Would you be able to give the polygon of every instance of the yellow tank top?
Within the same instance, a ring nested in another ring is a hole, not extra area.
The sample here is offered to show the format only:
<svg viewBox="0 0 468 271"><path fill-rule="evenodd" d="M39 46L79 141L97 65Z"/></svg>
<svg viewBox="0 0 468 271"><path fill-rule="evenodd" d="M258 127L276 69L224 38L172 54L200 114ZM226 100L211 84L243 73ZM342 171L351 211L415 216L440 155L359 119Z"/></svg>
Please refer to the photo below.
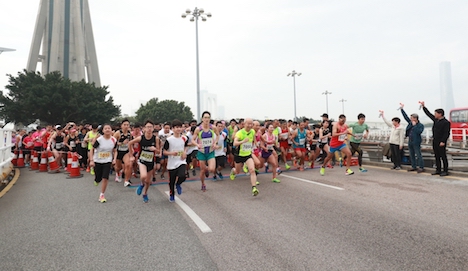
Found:
<svg viewBox="0 0 468 271"><path fill-rule="evenodd" d="M93 131L89 131L88 134L88 150L91 150L92 146L92 142L95 137L97 137L97 133L98 135L97 131L95 134Z"/></svg>

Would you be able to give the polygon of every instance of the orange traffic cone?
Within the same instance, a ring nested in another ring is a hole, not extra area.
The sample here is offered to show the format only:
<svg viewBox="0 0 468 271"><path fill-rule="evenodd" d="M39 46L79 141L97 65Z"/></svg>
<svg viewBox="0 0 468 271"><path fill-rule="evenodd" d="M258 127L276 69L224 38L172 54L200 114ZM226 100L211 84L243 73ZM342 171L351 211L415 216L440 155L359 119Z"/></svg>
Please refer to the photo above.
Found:
<svg viewBox="0 0 468 271"><path fill-rule="evenodd" d="M65 172L63 173L69 174L71 171L71 165L73 160L72 156L72 152L70 150L67 155L67 168Z"/></svg>
<svg viewBox="0 0 468 271"><path fill-rule="evenodd" d="M12 162L13 166L17 166L17 162L18 152L16 149L14 152L13 158L11 162Z"/></svg>
<svg viewBox="0 0 468 271"><path fill-rule="evenodd" d="M30 170L38 170L39 168L39 163L38 156L37 152L33 150L31 154L32 157L31 158Z"/></svg>
<svg viewBox="0 0 468 271"><path fill-rule="evenodd" d="M52 152L49 152L48 156L49 168L49 173L59 173L60 171L60 167L55 160L55 158Z"/></svg>
<svg viewBox="0 0 468 271"><path fill-rule="evenodd" d="M43 151L41 154L41 161L39 167L39 171L37 172L46 172L48 171L48 167L47 158L48 153L47 151Z"/></svg>
<svg viewBox="0 0 468 271"><path fill-rule="evenodd" d="M24 158L22 150L21 151L20 149L19 154L17 161L17 167L19 168L23 168L25 167Z"/></svg>
<svg viewBox="0 0 468 271"><path fill-rule="evenodd" d="M75 153L73 153L72 156L71 168L69 176L68 175L67 179L74 178L79 178L83 177L83 174L80 173L80 171L78 159L78 155Z"/></svg>

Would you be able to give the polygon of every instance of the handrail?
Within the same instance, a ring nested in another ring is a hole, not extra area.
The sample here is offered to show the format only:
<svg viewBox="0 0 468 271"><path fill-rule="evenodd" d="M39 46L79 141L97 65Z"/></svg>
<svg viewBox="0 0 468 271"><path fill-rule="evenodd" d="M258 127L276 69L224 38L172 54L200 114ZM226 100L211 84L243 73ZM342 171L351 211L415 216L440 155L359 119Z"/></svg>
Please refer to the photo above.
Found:
<svg viewBox="0 0 468 271"><path fill-rule="evenodd" d="M4 166L10 163L13 158L13 153L12 155L11 149L14 145L12 142L12 137L13 129L7 129L9 128L5 129L0 129L0 170L2 170Z"/></svg>

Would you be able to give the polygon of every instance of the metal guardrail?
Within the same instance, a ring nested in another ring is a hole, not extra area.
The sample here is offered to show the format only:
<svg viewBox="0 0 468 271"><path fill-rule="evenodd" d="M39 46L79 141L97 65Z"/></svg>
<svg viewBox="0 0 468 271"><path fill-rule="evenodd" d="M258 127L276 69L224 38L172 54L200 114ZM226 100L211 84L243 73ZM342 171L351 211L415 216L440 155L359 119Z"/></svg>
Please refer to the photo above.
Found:
<svg viewBox="0 0 468 271"><path fill-rule="evenodd" d="M0 129L0 172L2 171L4 166L9 165L9 164L13 158L13 154L11 150L14 145L12 142L12 137L13 129L5 128L7 129Z"/></svg>

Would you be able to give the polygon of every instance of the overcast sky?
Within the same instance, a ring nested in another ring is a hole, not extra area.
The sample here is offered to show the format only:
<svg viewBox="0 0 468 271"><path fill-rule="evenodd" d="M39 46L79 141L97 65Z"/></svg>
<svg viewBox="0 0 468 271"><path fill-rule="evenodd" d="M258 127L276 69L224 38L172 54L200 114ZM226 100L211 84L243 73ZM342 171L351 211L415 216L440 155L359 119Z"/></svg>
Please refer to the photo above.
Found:
<svg viewBox="0 0 468 271"><path fill-rule="evenodd" d="M382 1L374 0L334 1L297 0L283 1L272 0L240 1L199 0L155 1L89 0L102 84L108 86L116 104L121 105L123 114L133 114L141 104L154 97L183 101L196 113L195 24L180 16L188 8L200 7L214 15L205 22L199 22L200 77L201 89L217 94L218 104L225 107L225 118L239 117L270 118L292 118L294 113L293 79L286 75L293 70L303 74L296 78L297 115L317 118L326 111L325 89L333 93L329 97L329 115L335 118L342 113L341 99L345 99L344 110L349 120L354 120L359 112L366 114L369 121L378 121L378 109L384 109L388 117L399 116L398 103L403 102L408 112L418 112L418 101L423 99L430 110L441 106L439 78L439 62L451 61L453 89L456 107L468 107L468 0L404 0ZM15 48L15 52L0 54L0 90L8 83L6 74L15 74L26 66L40 0L3 0L0 6L0 47Z"/></svg>

